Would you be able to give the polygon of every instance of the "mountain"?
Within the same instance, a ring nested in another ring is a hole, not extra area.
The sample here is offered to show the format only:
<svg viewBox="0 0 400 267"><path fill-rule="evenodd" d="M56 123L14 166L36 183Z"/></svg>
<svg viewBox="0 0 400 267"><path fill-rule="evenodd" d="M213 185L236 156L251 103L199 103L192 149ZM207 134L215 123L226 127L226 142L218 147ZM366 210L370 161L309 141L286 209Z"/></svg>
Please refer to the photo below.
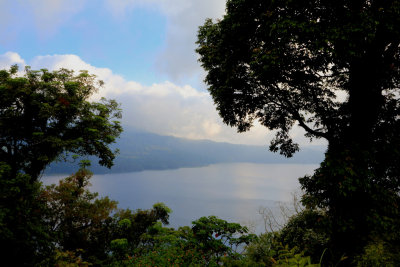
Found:
<svg viewBox="0 0 400 267"><path fill-rule="evenodd" d="M151 133L132 130L124 131L113 147L121 150L114 162L114 166L110 169L100 166L97 162L98 160L94 157L89 158L92 163L91 170L96 174L132 172L147 170L158 170L173 169L185 167L196 167L205 166L210 164L223 163L245 162L254 163L274 163L272 164L283 163L318 164L323 160L324 147L319 146L304 148L292 158L288 159L277 153L273 153L269 151L267 146L240 145L206 140L193 140L168 136L164 136ZM78 163L59 162L51 164L46 170L44 174L68 174L73 172L78 169Z"/></svg>

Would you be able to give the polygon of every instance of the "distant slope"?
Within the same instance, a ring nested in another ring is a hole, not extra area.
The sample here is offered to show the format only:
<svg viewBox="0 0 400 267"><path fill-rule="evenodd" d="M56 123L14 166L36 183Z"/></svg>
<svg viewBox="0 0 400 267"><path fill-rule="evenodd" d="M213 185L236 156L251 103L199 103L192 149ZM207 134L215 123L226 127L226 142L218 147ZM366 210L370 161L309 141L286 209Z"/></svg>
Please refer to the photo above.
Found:
<svg viewBox="0 0 400 267"><path fill-rule="evenodd" d="M91 170L97 174L131 172L146 170L157 170L172 169L186 167L197 167L220 163L246 162L255 163L299 163L308 164L312 163L319 164L323 159L324 147L306 148L295 154L293 158L288 159L279 154L270 152L267 146L259 146L241 145L203 140L192 140L167 136L163 136L155 134L130 130L123 133L117 143L114 147L120 149L120 154L116 157L114 165L111 170L98 165L96 158L89 158L92 162ZM70 163L61 162L51 164L44 174L71 173L78 169L78 163Z"/></svg>

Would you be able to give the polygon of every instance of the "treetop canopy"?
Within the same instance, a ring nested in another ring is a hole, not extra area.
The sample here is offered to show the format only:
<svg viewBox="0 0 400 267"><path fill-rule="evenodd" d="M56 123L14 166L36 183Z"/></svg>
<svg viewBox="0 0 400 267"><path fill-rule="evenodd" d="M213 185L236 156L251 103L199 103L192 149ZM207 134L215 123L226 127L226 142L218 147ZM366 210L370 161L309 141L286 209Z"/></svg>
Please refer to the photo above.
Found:
<svg viewBox="0 0 400 267"><path fill-rule="evenodd" d="M17 76L18 66L13 66L8 70L0 70L0 161L4 162L11 166L14 172L22 171L31 175L35 180L44 168L50 163L66 152L70 152L80 155L94 155L99 157L99 163L110 168L116 152L111 150L108 146L115 141L122 131L120 124L121 112L117 103L113 100L102 99L98 102L89 102L89 97L103 85L102 81L97 81L96 76L83 71L76 75L73 71L65 69L50 71L43 69L36 71L27 67L22 77Z"/></svg>

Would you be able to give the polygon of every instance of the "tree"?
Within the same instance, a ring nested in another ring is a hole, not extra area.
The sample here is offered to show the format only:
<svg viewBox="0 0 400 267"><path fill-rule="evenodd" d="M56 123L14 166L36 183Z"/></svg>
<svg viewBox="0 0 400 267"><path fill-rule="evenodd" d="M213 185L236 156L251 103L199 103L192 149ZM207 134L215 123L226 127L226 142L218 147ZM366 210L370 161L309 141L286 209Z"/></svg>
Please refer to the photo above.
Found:
<svg viewBox="0 0 400 267"><path fill-rule="evenodd" d="M135 256L131 258L132 266L144 266L142 265L159 266L218 266L223 264L224 259L237 260L245 257L237 251L244 251L245 246L256 240L257 236L253 234L248 234L248 228L236 223L231 223L213 216L202 217L192 222L192 227L187 226L179 227L178 231L171 228L163 227L160 221L153 223L141 237L142 244L135 251ZM158 203L153 207L153 210L159 210L160 214L164 213L165 206ZM233 265L228 262L228 266L243 266L241 265ZM143 216L139 213L136 214Z"/></svg>
<svg viewBox="0 0 400 267"><path fill-rule="evenodd" d="M115 153L108 147L119 136L122 130L119 121L115 120L121 118L121 112L116 101L102 99L101 102L88 102L89 98L103 83L97 81L95 76L83 71L76 75L71 70L63 69L51 72L45 69L36 72L27 67L23 77L17 76L18 67L14 65L8 70L0 70L0 161L10 165L15 176L18 172L23 172L31 176L32 180L35 181L48 164L68 152L80 155L94 155L99 157L101 165L111 168Z"/></svg>
<svg viewBox="0 0 400 267"><path fill-rule="evenodd" d="M155 203L152 209L148 210L143 210L139 209L135 211L128 209L122 209L117 212L114 216L114 225L116 229L113 236L115 240L121 240L125 239L127 243L127 247L128 251L132 252L135 250L139 251L148 249L151 245L147 243L145 236L156 223L167 225L169 224L169 215L172 211L163 203Z"/></svg>
<svg viewBox="0 0 400 267"><path fill-rule="evenodd" d="M316 1L227 0L226 13L223 19L214 23L208 19L199 30L197 48L203 68L207 71L206 82L220 115L226 124L237 127L239 132L247 131L257 119L270 130L277 130L269 148L289 157L299 149L288 134L295 124L303 128L310 139L321 138L327 140L329 144L324 161L313 176L301 178L301 183L306 192L304 202L328 209L328 215L331 219L332 245L337 252L351 255L362 250L370 235L377 232L383 225L386 231L394 226L393 220L398 220L400 161L400 104L399 100L400 66L400 1L343 0L337 1L320 0Z"/></svg>
<svg viewBox="0 0 400 267"><path fill-rule="evenodd" d="M53 244L62 251L76 252L77 250L81 250L80 256L92 262L106 259L110 251L109 244L112 239L112 225L113 221L111 214L117 210L117 202L109 199L108 197L98 198L98 193L92 193L86 188L90 185L89 180L92 176L91 172L84 168L82 168L74 174L64 179L60 180L58 185L53 184L45 187L40 193L39 201L45 204L42 215L48 226L53 236Z"/></svg>
<svg viewBox="0 0 400 267"><path fill-rule="evenodd" d="M34 71L27 67L23 76L18 76L18 68L15 64L8 70L0 70L0 216L1 231L0 246L4 248L2 256L3 261L12 263L17 266L52 265L43 261L49 260L54 248L49 223L49 218L45 219L44 213L46 205L40 198L41 186L39 182L40 175L47 165L69 153L80 155L94 155L100 158L99 164L111 167L116 151L112 151L109 147L121 133L122 129L118 120L121 116L121 112L116 101L102 99L101 102L89 102L89 98L103 82L97 82L95 76L83 71L76 75L72 71L64 69L51 72L45 69ZM67 230L64 234L70 234Z"/></svg>
<svg viewBox="0 0 400 267"><path fill-rule="evenodd" d="M38 182L31 183L31 177L25 174L19 173L15 176L11 176L11 168L4 163L0 163L0 245L2 249L0 254L3 262L7 263L11 266L33 266L40 265L44 266L51 265L51 259L54 247L52 243L51 232L42 215L45 206L43 202L38 200L41 189Z"/></svg>

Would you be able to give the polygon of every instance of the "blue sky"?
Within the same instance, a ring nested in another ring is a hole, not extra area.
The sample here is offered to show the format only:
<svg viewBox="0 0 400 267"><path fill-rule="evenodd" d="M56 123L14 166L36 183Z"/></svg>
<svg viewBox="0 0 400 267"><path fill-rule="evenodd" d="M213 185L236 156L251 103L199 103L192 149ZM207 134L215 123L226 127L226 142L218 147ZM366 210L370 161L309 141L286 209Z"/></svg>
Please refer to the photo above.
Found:
<svg viewBox="0 0 400 267"><path fill-rule="evenodd" d="M156 58L165 47L167 17L157 9L145 7L134 8L121 18L109 11L105 1L87 1L79 10L71 10L69 15L54 25L47 18L41 21L39 11L32 12L33 1L7 1L7 10L12 18L3 28L0 48L2 52L9 51L17 51L24 59L29 61L38 55L71 54L79 55L84 61L99 67L107 67L129 79L145 83L152 83L166 79L165 75L158 73L155 67ZM49 7L42 12L52 12Z"/></svg>
<svg viewBox="0 0 400 267"><path fill-rule="evenodd" d="M249 133L239 134L233 129L223 124L215 109L215 107L203 81L205 74L197 61L197 56L194 50L198 26L203 24L206 18L222 18L225 8L225 0L0 0L0 68L8 68L10 64L29 65L34 69L47 68L51 70L63 67L76 70L84 69L97 75L106 84L94 98L102 96L115 99L121 103L123 111L123 125L161 134L196 139L206 139L236 143L266 145L272 137L271 133L256 123ZM296 130L292 133L300 142L305 143L301 130Z"/></svg>

